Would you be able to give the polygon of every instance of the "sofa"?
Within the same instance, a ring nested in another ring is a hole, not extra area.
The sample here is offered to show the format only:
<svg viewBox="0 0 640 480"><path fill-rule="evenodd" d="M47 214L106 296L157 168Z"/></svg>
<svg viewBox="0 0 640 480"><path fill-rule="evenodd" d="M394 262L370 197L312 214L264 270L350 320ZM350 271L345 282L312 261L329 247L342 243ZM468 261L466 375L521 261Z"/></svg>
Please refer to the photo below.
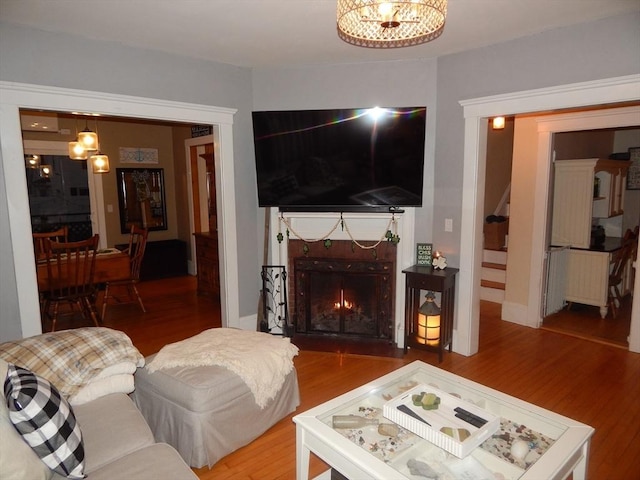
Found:
<svg viewBox="0 0 640 480"><path fill-rule="evenodd" d="M65 385L58 389L51 379L47 379L32 371L33 366L19 366L6 344L0 344L0 374L3 384L0 395L0 476L3 480L85 478L92 480L115 479L198 479L174 448L166 444L156 442L149 426L126 392L117 390L130 389L120 380L121 373L115 373L116 381L100 374L107 369L84 374L87 368L83 368L82 385ZM110 369L114 372L121 372L125 363L116 359ZM71 382L75 377L72 371L66 376ZM60 393L71 389L76 396ZM50 451L43 455L42 448L46 444ZM76 398L73 407L67 398ZM95 365L96 359L84 363ZM46 344L38 352L47 351ZM76 358L74 364L83 363ZM25 431L25 424L32 430ZM51 333L42 339L50 339ZM31 363L37 367L37 361Z"/></svg>

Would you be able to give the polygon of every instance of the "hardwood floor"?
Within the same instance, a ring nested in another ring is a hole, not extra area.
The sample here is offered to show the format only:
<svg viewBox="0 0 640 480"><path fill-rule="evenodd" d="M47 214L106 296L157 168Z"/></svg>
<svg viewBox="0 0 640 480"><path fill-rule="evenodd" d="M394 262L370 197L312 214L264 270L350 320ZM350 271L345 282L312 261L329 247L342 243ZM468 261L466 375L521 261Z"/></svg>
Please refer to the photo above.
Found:
<svg viewBox="0 0 640 480"><path fill-rule="evenodd" d="M339 350L320 352L302 349L295 359L301 394L299 413L418 359L590 425L596 429L591 445L588 479L593 480L623 480L640 478L640 363L640 355L615 347L541 329L532 329L500 320L500 305L484 302L481 306L480 339L479 353L470 357L447 353L439 366L436 354L414 350L399 358L354 354ZM208 298L195 296L195 278L182 278L141 283L140 288L148 312L144 314L134 305L111 306L104 325L125 331L144 355L152 354L165 344L186 338L204 329L220 325L219 307ZM295 428L291 415L279 422L258 439L224 458L211 468L196 469L201 480L223 479L290 480L295 478ZM321 460L312 456L311 478L328 468Z"/></svg>
<svg viewBox="0 0 640 480"><path fill-rule="evenodd" d="M632 300L631 295L627 295L623 300L616 318L612 317L610 313L603 320L600 315L599 307L579 304L575 304L545 318L542 328L549 330L616 346L621 348L628 349L628 338L630 331Z"/></svg>

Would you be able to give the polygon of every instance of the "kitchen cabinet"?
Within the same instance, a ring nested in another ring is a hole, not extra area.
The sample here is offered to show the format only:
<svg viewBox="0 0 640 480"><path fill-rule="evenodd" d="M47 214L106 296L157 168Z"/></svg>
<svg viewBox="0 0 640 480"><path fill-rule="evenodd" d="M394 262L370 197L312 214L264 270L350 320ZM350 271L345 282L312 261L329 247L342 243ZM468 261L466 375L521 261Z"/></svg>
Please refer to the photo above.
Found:
<svg viewBox="0 0 640 480"><path fill-rule="evenodd" d="M570 249L567 270L567 282L565 286L565 301L600 307L599 308L601 318L605 318L608 312L608 285L613 253L622 246L623 239L616 237L607 237L604 243L596 249ZM632 263L630 259L623 268L623 281L620 287L622 297L631 292L633 275L632 268Z"/></svg>
<svg viewBox="0 0 640 480"><path fill-rule="evenodd" d="M616 217L623 214L627 172L631 162L624 161L592 158L594 159L560 160L554 163L555 173L553 203L551 242L552 246L571 246L566 274L565 301L598 306L603 319L607 315L608 283L611 265L612 252L621 247L621 238L607 237L597 245L592 245L591 232L592 226L597 219Z"/></svg>
<svg viewBox="0 0 640 480"><path fill-rule="evenodd" d="M220 294L219 268L218 245L217 235L206 232L194 234L196 247L197 285L197 291L199 295L205 295L219 298Z"/></svg>
<svg viewBox="0 0 640 480"><path fill-rule="evenodd" d="M630 161L595 159L559 160L554 163L555 172L551 245L589 249L591 241L591 227L594 218L609 218L623 214L627 171L630 165Z"/></svg>

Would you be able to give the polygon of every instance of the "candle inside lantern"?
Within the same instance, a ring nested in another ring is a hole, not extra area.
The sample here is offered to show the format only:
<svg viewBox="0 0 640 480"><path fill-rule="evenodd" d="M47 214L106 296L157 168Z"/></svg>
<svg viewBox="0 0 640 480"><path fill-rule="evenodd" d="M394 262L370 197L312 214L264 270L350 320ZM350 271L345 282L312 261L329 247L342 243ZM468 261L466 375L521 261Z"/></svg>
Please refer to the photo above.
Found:
<svg viewBox="0 0 640 480"><path fill-rule="evenodd" d="M425 301L418 310L417 329L417 342L431 346L436 346L439 344L440 330L440 309L435 302L435 294L432 292L428 292Z"/></svg>

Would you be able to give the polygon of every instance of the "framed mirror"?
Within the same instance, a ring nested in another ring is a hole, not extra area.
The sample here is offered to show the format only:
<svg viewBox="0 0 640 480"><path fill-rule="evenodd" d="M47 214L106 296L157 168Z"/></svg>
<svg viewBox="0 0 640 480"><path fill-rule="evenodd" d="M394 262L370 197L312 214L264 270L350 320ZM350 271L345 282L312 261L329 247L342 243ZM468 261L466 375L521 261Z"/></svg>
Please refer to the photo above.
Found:
<svg viewBox="0 0 640 480"><path fill-rule="evenodd" d="M151 230L167 230L167 219L163 168L117 168L116 170L121 232L124 234L129 233L132 225Z"/></svg>

